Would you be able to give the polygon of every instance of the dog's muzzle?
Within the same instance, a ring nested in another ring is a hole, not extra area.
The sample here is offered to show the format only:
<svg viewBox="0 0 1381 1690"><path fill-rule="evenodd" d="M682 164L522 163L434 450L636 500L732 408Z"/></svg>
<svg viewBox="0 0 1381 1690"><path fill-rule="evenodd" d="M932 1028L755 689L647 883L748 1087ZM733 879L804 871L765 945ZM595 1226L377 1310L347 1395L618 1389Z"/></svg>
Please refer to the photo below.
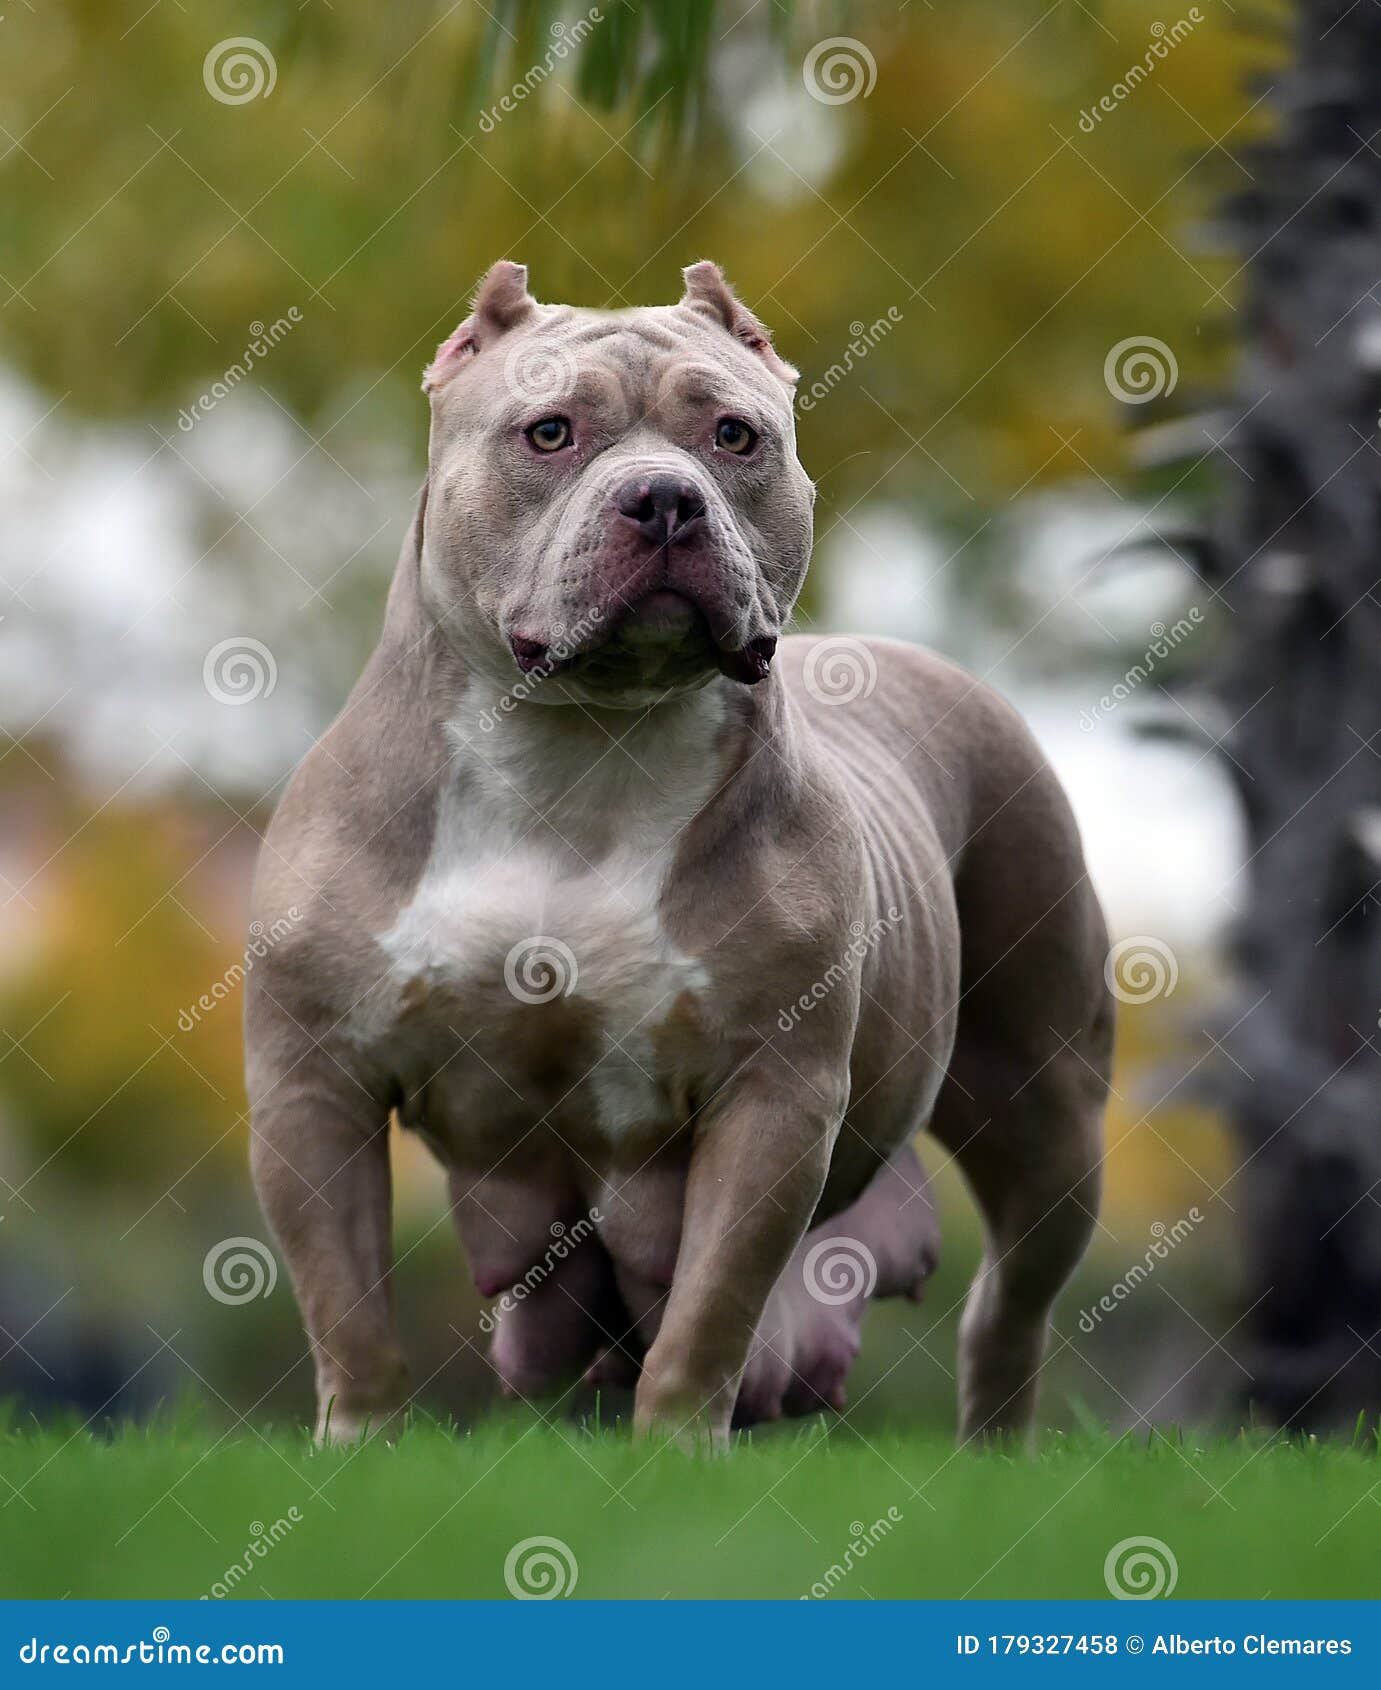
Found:
<svg viewBox="0 0 1381 1690"><path fill-rule="evenodd" d="M589 610L561 630L530 626L507 636L514 660L525 675L569 673L595 685L616 690L622 684L682 686L707 677L715 670L748 686L766 679L777 646L776 633L744 634L746 582L737 576L725 550L716 540L704 493L690 476L660 472L632 476L613 487L607 501L602 544L588 586L593 602Z"/></svg>

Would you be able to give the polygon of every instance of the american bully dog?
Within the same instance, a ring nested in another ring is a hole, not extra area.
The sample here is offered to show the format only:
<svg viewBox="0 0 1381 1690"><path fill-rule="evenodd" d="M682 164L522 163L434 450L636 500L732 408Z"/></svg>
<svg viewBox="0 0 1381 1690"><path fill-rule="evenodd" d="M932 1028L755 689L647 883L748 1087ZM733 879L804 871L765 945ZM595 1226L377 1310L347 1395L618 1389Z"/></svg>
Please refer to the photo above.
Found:
<svg viewBox="0 0 1381 1690"><path fill-rule="evenodd" d="M1112 1024L1104 927L1066 798L1029 734L1006 703L941 657L896 641L783 636L811 554L813 487L795 454L792 371L713 263L690 266L679 304L611 312L536 303L522 265L498 262L424 376L432 414L428 473L391 587L381 640L341 715L295 774L265 839L254 914L290 929L248 977L247 1046L254 1179L296 1288L315 1364L319 1437L348 1440L397 1416L411 1389L390 1298L390 1119L423 1137L448 1170L453 1214L481 1296L499 1380L525 1397L577 1378L635 1383L634 1427L722 1444L733 1425L840 1405L869 1298L918 1295L937 1258L937 1224L913 1140L925 1128L963 1172L985 1221L987 1247L962 1318L958 1375L961 1436L1023 1432L1032 1423L1050 1308L1095 1225Z"/></svg>

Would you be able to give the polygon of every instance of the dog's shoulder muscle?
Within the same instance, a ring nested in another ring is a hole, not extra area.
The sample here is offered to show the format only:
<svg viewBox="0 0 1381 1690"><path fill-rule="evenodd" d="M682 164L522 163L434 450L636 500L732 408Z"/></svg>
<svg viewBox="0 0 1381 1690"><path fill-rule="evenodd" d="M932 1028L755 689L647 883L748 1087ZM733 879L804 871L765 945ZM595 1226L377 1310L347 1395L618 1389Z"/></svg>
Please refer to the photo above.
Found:
<svg viewBox="0 0 1381 1690"><path fill-rule="evenodd" d="M266 990L303 1026L330 1025L363 992L385 964L375 942L410 896L430 852L440 794L453 753L429 705L428 654L404 648L392 627L384 635L340 714L295 770L265 834L254 885L252 911L255 926L284 935L247 983L247 1010L252 1014Z"/></svg>

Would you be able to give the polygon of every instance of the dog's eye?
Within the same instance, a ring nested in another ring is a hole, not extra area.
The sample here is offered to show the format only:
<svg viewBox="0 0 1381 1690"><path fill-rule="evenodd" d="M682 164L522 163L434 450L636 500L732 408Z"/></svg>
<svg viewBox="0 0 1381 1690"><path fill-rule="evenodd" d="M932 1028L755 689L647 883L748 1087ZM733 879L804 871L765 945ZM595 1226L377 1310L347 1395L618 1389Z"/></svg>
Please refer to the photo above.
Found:
<svg viewBox="0 0 1381 1690"><path fill-rule="evenodd" d="M721 449L739 456L749 452L759 439L757 433L742 419L730 417L721 420L717 427L715 439L717 446Z"/></svg>
<svg viewBox="0 0 1381 1690"><path fill-rule="evenodd" d="M536 450L546 453L558 452L570 443L572 435L571 425L565 417L551 417L539 421L526 430L526 437Z"/></svg>

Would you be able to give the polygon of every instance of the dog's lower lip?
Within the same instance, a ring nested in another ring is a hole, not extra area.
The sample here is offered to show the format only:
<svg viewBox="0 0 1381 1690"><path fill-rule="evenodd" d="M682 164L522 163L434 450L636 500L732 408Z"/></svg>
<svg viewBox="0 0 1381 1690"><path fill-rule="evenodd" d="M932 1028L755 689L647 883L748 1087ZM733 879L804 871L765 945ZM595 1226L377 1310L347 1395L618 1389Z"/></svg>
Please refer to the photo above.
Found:
<svg viewBox="0 0 1381 1690"><path fill-rule="evenodd" d="M519 667L526 674L544 665L550 649L548 645L542 642L515 635L510 637L510 648Z"/></svg>
<svg viewBox="0 0 1381 1690"><path fill-rule="evenodd" d="M777 643L777 637L768 635L755 638L736 651L720 651L720 668L727 677L748 685L756 684L767 678Z"/></svg>
<svg viewBox="0 0 1381 1690"><path fill-rule="evenodd" d="M672 588L659 588L649 593L631 608L630 616L649 621L685 618L688 612L698 612L698 607L687 596Z"/></svg>
<svg viewBox="0 0 1381 1690"><path fill-rule="evenodd" d="M637 599L619 617L612 631L612 638L637 645L688 641L702 636L708 643L710 632L704 610L693 597L674 588L659 587Z"/></svg>
<svg viewBox="0 0 1381 1690"><path fill-rule="evenodd" d="M699 625L723 675L743 685L757 685L768 677L778 641L775 635L761 635L734 649L724 645L714 632L697 600L675 588L665 587L652 590L631 605L615 626L615 638L643 645L650 640L655 643L676 634L685 620L687 638L693 625ZM524 675L542 679L563 668L581 669L583 653L564 651L541 640L514 634L508 641L514 660Z"/></svg>

